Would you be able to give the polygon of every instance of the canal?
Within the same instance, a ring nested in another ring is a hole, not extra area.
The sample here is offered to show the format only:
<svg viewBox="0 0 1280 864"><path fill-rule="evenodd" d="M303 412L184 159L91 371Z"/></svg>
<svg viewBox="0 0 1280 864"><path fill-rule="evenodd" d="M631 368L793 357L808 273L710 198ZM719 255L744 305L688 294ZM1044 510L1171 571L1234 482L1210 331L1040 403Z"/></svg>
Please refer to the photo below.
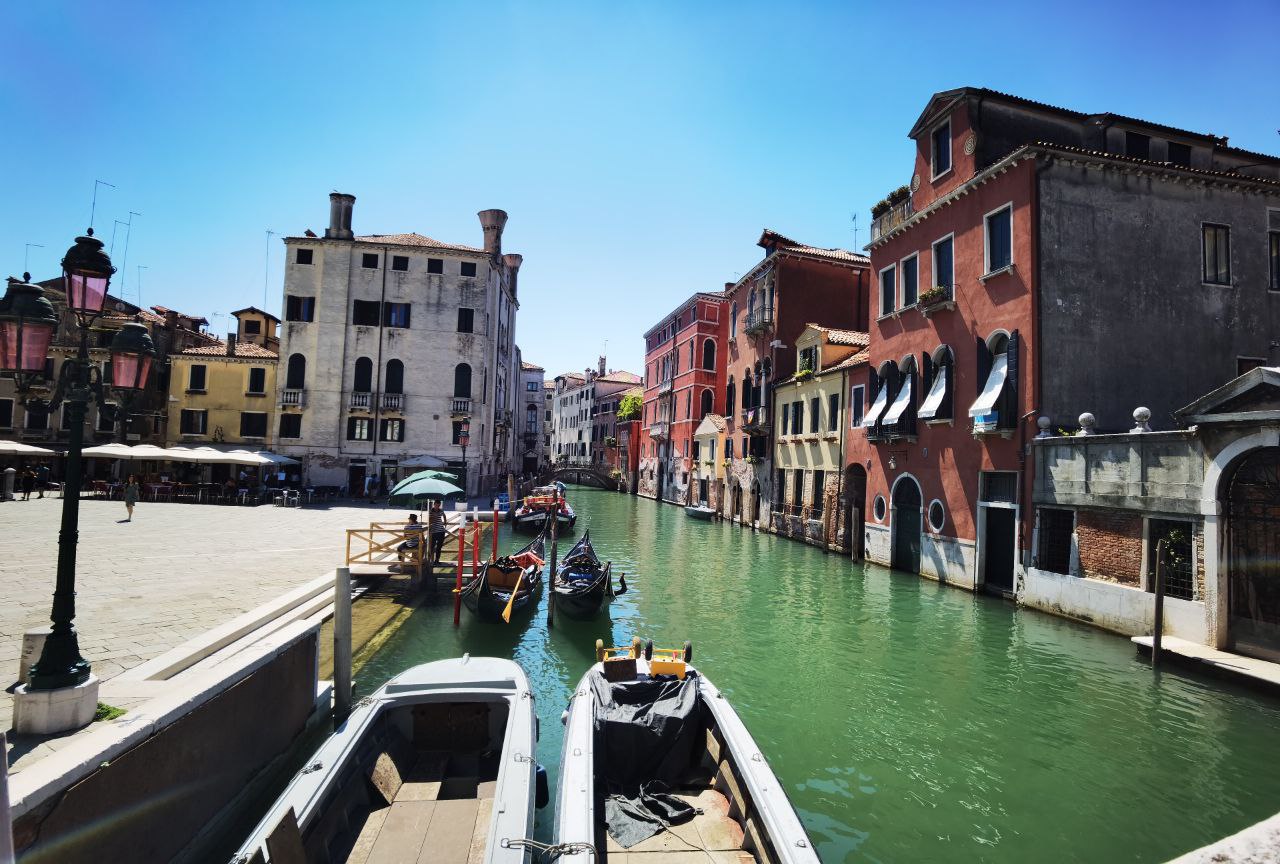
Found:
<svg viewBox="0 0 1280 864"><path fill-rule="evenodd" d="M546 621L546 591L537 615L502 626L476 621L464 610L461 628L454 629L448 592L419 609L358 674L357 689L365 694L411 664L467 653L515 658L526 670L536 690L542 733L539 756L555 784L561 739L560 715L576 682L593 661L594 639L622 646L635 634L666 647L693 640L696 662L730 697L790 795L824 861L1160 862L1280 811L1280 701L1174 670L1156 677L1125 638L872 565L864 567L801 544L729 525L689 521L680 508L608 492L570 488L570 498L600 555L626 574L630 589L599 622ZM539 814L538 835L548 838L553 817L551 806Z"/></svg>

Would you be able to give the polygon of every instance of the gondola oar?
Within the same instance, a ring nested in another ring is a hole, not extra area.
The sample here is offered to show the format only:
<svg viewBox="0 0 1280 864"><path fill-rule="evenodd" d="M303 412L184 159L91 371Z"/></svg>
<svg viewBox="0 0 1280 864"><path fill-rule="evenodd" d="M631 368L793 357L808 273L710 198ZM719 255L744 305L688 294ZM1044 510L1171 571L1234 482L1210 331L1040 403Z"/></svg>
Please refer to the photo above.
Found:
<svg viewBox="0 0 1280 864"><path fill-rule="evenodd" d="M505 623L509 623L513 607L514 601L521 586L523 578L524 569L522 568L519 573L515 587L513 588L508 602L502 613L502 618Z"/></svg>

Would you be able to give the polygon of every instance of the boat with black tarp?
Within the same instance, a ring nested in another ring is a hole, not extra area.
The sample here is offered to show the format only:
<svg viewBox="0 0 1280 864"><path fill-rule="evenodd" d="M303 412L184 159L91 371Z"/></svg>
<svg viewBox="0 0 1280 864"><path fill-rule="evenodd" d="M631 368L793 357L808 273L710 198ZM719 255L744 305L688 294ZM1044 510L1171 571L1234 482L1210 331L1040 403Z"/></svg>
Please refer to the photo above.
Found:
<svg viewBox="0 0 1280 864"><path fill-rule="evenodd" d="M589 529L567 553L559 567L553 583L556 610L576 619L588 619L594 617L600 610L604 603L627 591L625 576L620 576L618 589L613 589L612 562L602 564L591 543Z"/></svg>
<svg viewBox="0 0 1280 864"><path fill-rule="evenodd" d="M479 617L491 620L504 620L504 613L508 616L536 606L536 599L542 587L542 572L545 560L545 534L540 535L513 555L500 557L482 564L477 574L460 588L461 602Z"/></svg>

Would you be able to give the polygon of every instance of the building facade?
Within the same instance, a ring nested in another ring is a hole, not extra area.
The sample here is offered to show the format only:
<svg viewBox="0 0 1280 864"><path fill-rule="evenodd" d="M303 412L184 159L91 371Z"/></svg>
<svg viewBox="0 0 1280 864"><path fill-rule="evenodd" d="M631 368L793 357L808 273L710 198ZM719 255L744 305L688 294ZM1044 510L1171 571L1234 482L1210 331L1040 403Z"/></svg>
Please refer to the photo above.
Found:
<svg viewBox="0 0 1280 864"><path fill-rule="evenodd" d="M469 496L504 487L507 472L519 469L515 415L522 379L514 340L518 305L517 278L522 256L502 253L502 236L508 215L499 209L479 212L484 244L478 247L444 243L416 233L356 236L351 229L354 195L331 194L330 223L322 238L312 233L285 238L284 319L281 346L283 386L279 390L279 451L303 460L307 483L363 489L366 475L378 477L386 487L405 473L398 464L409 457L431 455L460 470Z"/></svg>
<svg viewBox="0 0 1280 864"><path fill-rule="evenodd" d="M955 584L1013 595L1030 546L1032 472L1025 456L1037 414L1068 427L1086 404L1101 432L1127 428L1130 413L1123 392L1142 392L1158 422L1168 423L1174 409L1239 372L1275 357L1274 335L1280 328L1280 289L1275 270L1280 251L1280 159L1232 149L1224 139L1110 114L1088 115L986 90L965 88L934 95L910 133L916 151L910 185L874 210L870 249L876 280L865 433L873 451L868 479L867 555L873 560ZM1154 345L1176 345L1196 362L1179 364L1177 375L1151 357Z"/></svg>
<svg viewBox="0 0 1280 864"><path fill-rule="evenodd" d="M553 460L558 464L590 466L608 469L616 460L617 430L616 413L624 393L640 383L639 376L625 371L608 369L606 357L600 356L596 368L556 376L552 405L553 428L552 433Z"/></svg>
<svg viewBox="0 0 1280 864"><path fill-rule="evenodd" d="M809 247L766 229L756 243L765 251L761 261L725 291L729 310L725 396L727 474L724 517L767 530L772 524L772 503L775 499L772 438L775 428L771 402L774 382L791 377L797 371L795 346L810 320L820 319L827 327L866 332L870 262L865 256L844 250Z"/></svg>
<svg viewBox="0 0 1280 864"><path fill-rule="evenodd" d="M695 429L708 414L724 412L723 387L726 358L727 304L722 292L699 292L688 299L645 334L646 348L642 417L645 431L641 443L638 493L644 496L683 504L689 499L689 481L695 467L692 455Z"/></svg>
<svg viewBox="0 0 1280 864"><path fill-rule="evenodd" d="M547 433L547 424L545 420L545 371L543 367L521 360L521 382L518 424L520 470L522 474L535 475L545 466L545 441Z"/></svg>
<svg viewBox="0 0 1280 864"><path fill-rule="evenodd" d="M694 433L692 459L693 469L692 473L690 503L722 512L725 483L724 463L725 421L721 415L709 414L702 419Z"/></svg>
<svg viewBox="0 0 1280 864"><path fill-rule="evenodd" d="M618 437L618 413L623 397L634 391L641 382L641 377L631 372L609 370L606 374L595 379L593 391L591 445L591 463L607 473L620 469L621 459Z"/></svg>

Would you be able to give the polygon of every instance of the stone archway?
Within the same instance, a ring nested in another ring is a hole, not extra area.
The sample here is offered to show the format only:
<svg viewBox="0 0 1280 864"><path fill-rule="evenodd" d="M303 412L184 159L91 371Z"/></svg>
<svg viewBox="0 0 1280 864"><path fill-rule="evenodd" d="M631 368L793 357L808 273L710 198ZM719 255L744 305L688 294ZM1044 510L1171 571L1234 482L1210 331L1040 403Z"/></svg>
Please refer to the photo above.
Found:
<svg viewBox="0 0 1280 864"><path fill-rule="evenodd" d="M1244 455L1226 477L1221 490L1226 521L1227 623L1229 644L1236 651L1274 661L1280 659L1280 446L1257 448Z"/></svg>
<svg viewBox="0 0 1280 864"><path fill-rule="evenodd" d="M911 573L918 573L920 565L922 523L922 497L920 488L914 478L905 473L895 482L891 495L891 567Z"/></svg>
<svg viewBox="0 0 1280 864"><path fill-rule="evenodd" d="M865 506L867 474L865 468L859 464L852 464L846 467L845 472L841 503L844 527L842 547L844 553L856 560L862 560L865 554L864 546L865 524Z"/></svg>

